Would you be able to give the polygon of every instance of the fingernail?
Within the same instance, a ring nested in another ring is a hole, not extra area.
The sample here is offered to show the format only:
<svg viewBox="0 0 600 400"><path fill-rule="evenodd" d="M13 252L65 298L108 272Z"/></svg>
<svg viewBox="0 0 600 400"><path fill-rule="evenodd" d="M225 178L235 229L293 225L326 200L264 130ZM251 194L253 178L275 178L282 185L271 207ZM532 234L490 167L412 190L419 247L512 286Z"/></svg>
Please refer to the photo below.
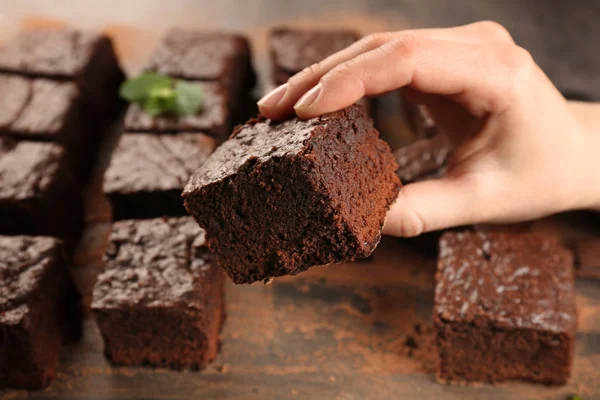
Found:
<svg viewBox="0 0 600 400"><path fill-rule="evenodd" d="M322 87L322 83L319 83L306 93L301 98L294 106L295 111L296 110L309 107L317 98L318 97Z"/></svg>
<svg viewBox="0 0 600 400"><path fill-rule="evenodd" d="M284 95L287 90L288 85L289 84L285 83L270 92L264 96L257 102L258 106L263 107L273 107L278 104L281 99L282 99Z"/></svg>

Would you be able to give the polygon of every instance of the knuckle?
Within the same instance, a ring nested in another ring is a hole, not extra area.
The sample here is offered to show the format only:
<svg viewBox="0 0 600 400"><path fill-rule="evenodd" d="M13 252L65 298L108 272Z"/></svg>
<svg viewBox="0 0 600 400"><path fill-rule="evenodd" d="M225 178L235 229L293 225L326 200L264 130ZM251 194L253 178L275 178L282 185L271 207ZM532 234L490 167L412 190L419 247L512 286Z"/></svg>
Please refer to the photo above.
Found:
<svg viewBox="0 0 600 400"><path fill-rule="evenodd" d="M300 85L308 79L313 79L317 76L321 76L322 67L321 63L315 63L305 68L300 72L289 79L288 84L290 86L295 87Z"/></svg>
<svg viewBox="0 0 600 400"><path fill-rule="evenodd" d="M388 33L384 33L378 32L380 33L373 33L366 36L359 41L364 48L372 48L380 46L385 43L388 39L389 38L389 34Z"/></svg>
<svg viewBox="0 0 600 400"><path fill-rule="evenodd" d="M504 41L513 42L512 36L508 30L501 24L495 21L487 20L477 23L478 27L484 32L492 39L498 41Z"/></svg>
<svg viewBox="0 0 600 400"><path fill-rule="evenodd" d="M351 64L348 60L338 65L331 70L320 79L320 81L325 87L331 82L335 80L342 79L350 74L351 70Z"/></svg>
<svg viewBox="0 0 600 400"><path fill-rule="evenodd" d="M404 34L390 41L390 46L394 53L402 57L410 58L420 52L421 43L417 37L413 35L408 34Z"/></svg>
<svg viewBox="0 0 600 400"><path fill-rule="evenodd" d="M512 72L520 72L525 70L529 70L535 63L532 56L530 52L523 48L519 46L507 46L502 49L500 54L501 60Z"/></svg>

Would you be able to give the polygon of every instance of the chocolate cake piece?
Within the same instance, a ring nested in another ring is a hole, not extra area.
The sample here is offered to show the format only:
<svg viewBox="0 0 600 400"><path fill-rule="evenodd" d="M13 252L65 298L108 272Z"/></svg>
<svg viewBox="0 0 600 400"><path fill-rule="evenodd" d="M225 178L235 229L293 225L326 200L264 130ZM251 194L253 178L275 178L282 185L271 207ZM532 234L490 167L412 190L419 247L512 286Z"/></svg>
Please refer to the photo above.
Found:
<svg viewBox="0 0 600 400"><path fill-rule="evenodd" d="M79 90L73 82L63 82L46 79L33 79L16 75L0 74L0 91L2 95L0 102L0 136L15 138L21 140L50 141L58 143L64 146L68 154L69 168L81 182L88 176L93 167L100 134L94 124L87 129L89 122L95 120L86 118Z"/></svg>
<svg viewBox="0 0 600 400"><path fill-rule="evenodd" d="M427 108L421 104L413 104L403 98L402 102L404 109L404 114L409 125L417 139L429 138L435 136L440 133L440 129L431 116Z"/></svg>
<svg viewBox="0 0 600 400"><path fill-rule="evenodd" d="M37 78L42 77L60 81L71 81L78 85L83 95L82 99L94 113L113 117L120 112L123 103L118 96L118 90L121 83L124 79L124 74L120 67L110 39L105 35L90 31L68 30L38 30L36 31L23 31L19 33L0 47L0 72L27 76Z"/></svg>
<svg viewBox="0 0 600 400"><path fill-rule="evenodd" d="M349 46L361 38L357 32L350 30L314 30L279 27L271 30L270 35L270 52L272 67L272 78L276 85L284 84L292 76L306 68Z"/></svg>
<svg viewBox="0 0 600 400"><path fill-rule="evenodd" d="M93 291L92 309L96 317L105 345L105 353L109 360L115 365L147 365L177 369L190 368L203 368L216 357L219 345L219 332L224 319L224 277L205 244L204 234L191 217L142 220L128 220L116 222L113 226L105 256L105 270L99 276Z"/></svg>
<svg viewBox="0 0 600 400"><path fill-rule="evenodd" d="M579 278L583 278L600 279L600 238L588 238L584 239L578 240L574 243L574 249L576 264L575 274Z"/></svg>
<svg viewBox="0 0 600 400"><path fill-rule="evenodd" d="M11 139L0 137L0 234L22 234L55 236L65 239L69 248L73 248L82 226L82 218L81 199L79 187L69 173L63 148L55 143L17 142Z"/></svg>
<svg viewBox="0 0 600 400"><path fill-rule="evenodd" d="M124 129L128 132L177 133L178 132L202 132L210 135L221 141L225 140L231 132L231 117L226 94L220 84L211 82L207 83L198 81L196 84L200 85L203 89L203 102L201 110L195 115L178 116L174 115L164 115L153 117L146 113L143 108L136 104L131 104L126 115Z"/></svg>
<svg viewBox="0 0 600 400"><path fill-rule="evenodd" d="M397 166L388 145L381 138L360 106L352 106L341 111L305 121L296 118L281 122L259 118L237 128L230 139L218 148L203 166L192 176L183 194L186 208L207 232L209 246L216 254L222 266L235 283L248 283L284 275L294 275L312 266L349 261L369 256L379 242L385 215L390 205L397 197L401 184L395 172Z"/></svg>
<svg viewBox="0 0 600 400"><path fill-rule="evenodd" d="M458 383L481 382L491 383L517 379L550 384L565 384L569 378L572 366L577 319L572 254L556 240L534 234L511 234L495 232L446 232L441 239L434 307L434 318L439 356L438 380L445 382Z"/></svg>
<svg viewBox="0 0 600 400"><path fill-rule="evenodd" d="M229 98L233 101L238 101L252 89L256 81L256 77L251 64L251 52L249 40L243 35L231 33L174 28L167 33L145 67L146 71L152 71L178 78L189 80L216 81L221 82L228 90Z"/></svg>
<svg viewBox="0 0 600 400"><path fill-rule="evenodd" d="M133 134L125 133L120 139L117 147L113 153L111 162L104 176L104 192L112 203L113 219L151 218L163 216L183 216L187 215L180 195L193 172L203 164L216 147L215 140L201 133L161 134Z"/></svg>
<svg viewBox="0 0 600 400"><path fill-rule="evenodd" d="M61 82L44 79L33 79L21 77L14 75L0 74L0 91L3 95L0 101L0 134L4 136L11 136L21 139L31 140L52 141L64 144L74 143L83 132L79 132L78 119L80 109L78 105L79 92L75 84L68 82Z"/></svg>
<svg viewBox="0 0 600 400"><path fill-rule="evenodd" d="M81 327L79 297L68 270L61 242L55 238L22 236L0 236L0 388L16 388L32 390L46 387L55 376L59 362L63 341L78 337Z"/></svg>
<svg viewBox="0 0 600 400"><path fill-rule="evenodd" d="M439 133L431 137L420 139L412 143L407 146L394 151L394 155L399 167L397 172L403 183L407 183L438 178L445 174L447 161L450 153L452 149L452 145L445 135Z"/></svg>

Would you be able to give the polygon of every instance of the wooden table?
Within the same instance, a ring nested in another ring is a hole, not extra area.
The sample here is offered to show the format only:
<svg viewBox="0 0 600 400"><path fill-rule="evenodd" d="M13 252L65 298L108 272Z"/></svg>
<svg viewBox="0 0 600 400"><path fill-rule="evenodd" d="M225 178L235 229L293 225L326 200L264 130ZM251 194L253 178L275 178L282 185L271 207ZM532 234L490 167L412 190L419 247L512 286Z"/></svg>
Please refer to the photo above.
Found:
<svg viewBox="0 0 600 400"><path fill-rule="evenodd" d="M222 349L215 362L202 372L176 372L143 368L111 368L104 358L102 342L93 319L86 319L84 339L66 349L57 380L44 392L0 391L0 399L120 399L125 398L164 399L345 399L562 399L577 393L584 399L600 399L600 282L579 280L577 286L580 315L574 375L569 385L557 389L523 383L509 383L496 386L460 387L436 384L433 373L436 363L431 326L435 259L420 252L409 242L385 237L371 259L350 264L314 268L298 276L276 279L271 285L227 286L227 318L222 335ZM170 1L168 9L157 1L49 2L31 0L27 8L20 2L0 1L0 39L21 27L72 25L105 29L115 37L119 53L129 71L135 71L148 56L161 33L174 24L244 29L251 35L256 54L256 63L263 77L267 74L265 34L270 23L292 23L307 26L351 26L366 32L440 23L436 13L413 1L290 2L261 0L244 2ZM100 192L100 174L89 191L88 217L90 225L78 252L73 270L80 288L89 299L90 288L101 266L100 259L109 222L107 205ZM570 214L534 223L534 229L563 235L566 239L598 233L599 223L579 214ZM384 102L381 124L386 135L396 146L406 140L406 134L394 103ZM472 8L486 18L493 8L493 1L481 1ZM479 19L460 8L450 19ZM521 26L522 15L515 14L515 26ZM579 82L582 76L577 75L567 82ZM38 14L30 14L34 3ZM594 77L587 87L595 87Z"/></svg>

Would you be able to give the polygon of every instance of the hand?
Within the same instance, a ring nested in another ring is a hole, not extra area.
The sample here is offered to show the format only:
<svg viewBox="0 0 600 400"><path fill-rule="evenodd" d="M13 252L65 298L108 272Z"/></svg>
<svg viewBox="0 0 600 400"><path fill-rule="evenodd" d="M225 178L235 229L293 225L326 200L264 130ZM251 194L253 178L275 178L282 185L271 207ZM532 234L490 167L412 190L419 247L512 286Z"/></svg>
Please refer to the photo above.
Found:
<svg viewBox="0 0 600 400"><path fill-rule="evenodd" d="M586 130L568 106L564 99L526 50L516 45L507 31L494 22L481 22L456 28L416 30L371 35L301 72L259 101L260 111L269 118L282 119L294 113L305 119L346 107L363 97L402 88L410 101L425 105L441 128L456 146L450 160L448 174L442 179L410 184L404 187L388 214L384 233L407 237L448 227L478 223L506 223L531 219L570 209L600 206L600 173L595 165L600 137Z"/></svg>

